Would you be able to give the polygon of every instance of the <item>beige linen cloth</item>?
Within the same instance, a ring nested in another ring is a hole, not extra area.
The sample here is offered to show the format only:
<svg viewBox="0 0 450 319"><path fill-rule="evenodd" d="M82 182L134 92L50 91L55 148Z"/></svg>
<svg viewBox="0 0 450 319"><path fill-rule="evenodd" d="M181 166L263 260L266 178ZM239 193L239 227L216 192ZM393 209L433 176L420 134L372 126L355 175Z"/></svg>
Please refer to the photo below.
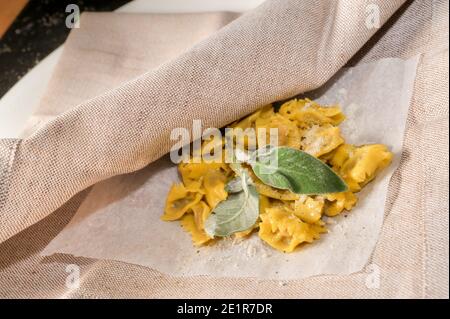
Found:
<svg viewBox="0 0 450 319"><path fill-rule="evenodd" d="M241 17L230 13L185 14L181 15L101 14L83 14L80 28L72 31L42 103L30 121L22 140L0 140L0 297L100 298L105 297L285 297L289 298L310 297L388 297L448 297L448 1L417 0L405 3L401 1L317 1L271 0ZM78 258L62 255L43 258L38 254L68 222L93 184L109 177L138 170L166 153L170 147L169 131L175 127L190 127L193 119L202 119L205 126L220 127L268 103L322 86L342 65L367 62L386 57L408 58L417 54L421 55L407 126L401 163L390 184L383 229L369 268L376 266L381 275L379 288L367 284L368 274L363 272L345 276L320 276L284 282L265 280L198 277L178 278L164 275L148 268L118 262ZM382 29L370 28L365 24L368 4L377 4L380 10ZM81 267L81 287L66 286L66 267L73 263Z"/></svg>

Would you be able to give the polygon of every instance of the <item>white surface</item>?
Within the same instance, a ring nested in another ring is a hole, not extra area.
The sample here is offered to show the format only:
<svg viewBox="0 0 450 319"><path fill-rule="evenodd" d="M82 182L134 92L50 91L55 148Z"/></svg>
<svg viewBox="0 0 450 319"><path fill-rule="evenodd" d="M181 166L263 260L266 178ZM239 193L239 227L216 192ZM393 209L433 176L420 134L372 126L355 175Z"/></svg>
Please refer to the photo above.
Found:
<svg viewBox="0 0 450 319"><path fill-rule="evenodd" d="M17 138L22 131L27 120L38 105L41 97L44 93L55 67L62 52L62 46L60 46L36 66L9 90L0 100L0 138ZM116 10L117 12L140 13L172 13L193 12L226 11L243 12L255 7L265 0L159 0L135 0Z"/></svg>
<svg viewBox="0 0 450 319"><path fill-rule="evenodd" d="M49 55L30 71L5 94L0 101L0 138L17 138L20 134L27 120L37 105L44 92L51 77L51 75L62 52L61 46Z"/></svg>

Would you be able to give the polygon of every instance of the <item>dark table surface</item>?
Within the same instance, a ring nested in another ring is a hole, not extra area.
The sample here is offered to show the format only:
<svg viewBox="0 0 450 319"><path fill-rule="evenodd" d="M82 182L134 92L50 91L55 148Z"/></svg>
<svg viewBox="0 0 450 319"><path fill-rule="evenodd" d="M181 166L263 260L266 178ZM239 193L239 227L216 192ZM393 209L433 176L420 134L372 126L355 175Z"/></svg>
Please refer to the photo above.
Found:
<svg viewBox="0 0 450 319"><path fill-rule="evenodd" d="M4 95L12 86L32 68L50 53L64 42L70 31L66 26L66 18L69 13L65 13L67 4L75 4L79 6L80 12L85 11L111 11L130 1L128 0L83 0L77 1L73 0L69 1L61 0L30 0L0 40L0 97Z"/></svg>

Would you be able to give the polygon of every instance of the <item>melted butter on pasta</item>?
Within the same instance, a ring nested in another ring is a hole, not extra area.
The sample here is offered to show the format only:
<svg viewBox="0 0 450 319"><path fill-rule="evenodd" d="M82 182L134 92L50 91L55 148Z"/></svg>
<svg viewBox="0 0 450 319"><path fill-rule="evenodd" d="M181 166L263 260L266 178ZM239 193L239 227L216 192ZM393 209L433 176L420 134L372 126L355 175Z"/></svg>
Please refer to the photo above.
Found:
<svg viewBox="0 0 450 319"><path fill-rule="evenodd" d="M299 195L286 190L275 189L263 183L249 170L251 177L260 196L260 219L251 229L233 234L236 237L245 238L257 230L260 238L275 249L285 252L291 252L304 243L310 243L320 238L320 234L326 232L322 216L332 217L351 210L357 203L357 193L383 169L389 165L392 159L392 154L385 145L378 144L357 146L346 144L338 126L345 118L339 106L322 106L308 99L294 99L284 103L277 112L269 105L230 125L234 128L265 128L267 135L264 143L269 143L270 128L278 128L278 145L287 146L301 150L321 159L346 181L349 187L348 192L317 195ZM183 228L191 234L194 245L199 246L219 240L207 235L204 230L204 223L215 207L228 196L224 186L234 177L234 173L226 162L218 163L204 161L196 162L192 161L178 165L182 183L173 185L168 194L164 213L162 219L167 221L180 220ZM225 141L207 140L202 143L201 154L210 154L215 144L222 143L222 149Z"/></svg>

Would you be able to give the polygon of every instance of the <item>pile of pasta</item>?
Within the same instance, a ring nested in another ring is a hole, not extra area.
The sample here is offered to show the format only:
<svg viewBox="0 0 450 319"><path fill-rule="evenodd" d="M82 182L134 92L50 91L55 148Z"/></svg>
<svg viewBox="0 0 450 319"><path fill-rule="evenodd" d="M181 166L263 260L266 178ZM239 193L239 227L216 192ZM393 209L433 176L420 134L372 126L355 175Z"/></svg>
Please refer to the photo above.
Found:
<svg viewBox="0 0 450 319"><path fill-rule="evenodd" d="M301 243L310 243L319 238L321 234L327 231L323 216L332 217L351 210L357 203L357 193L383 169L389 165L393 155L384 145L376 144L358 146L346 144L338 126L346 118L338 106L322 106L308 99L294 99L284 103L276 112L272 105L263 108L230 126L234 128L255 128L278 129L278 146L286 146L304 151L318 158L330 166L348 184L348 192L317 195L299 195L286 190L275 189L261 182L255 175L251 176L259 195L259 218L254 227L246 231L232 234L237 237L245 237L257 231L260 238L273 248L285 252L293 252ZM168 221L181 220L182 227L191 234L193 243L198 246L212 243L218 239L209 237L204 230L204 223L214 208L228 196L225 186L234 177L234 173L227 163L202 162L198 163L182 163L178 165L182 183L173 185L167 198L163 220ZM204 141L201 147L206 147L210 141Z"/></svg>

